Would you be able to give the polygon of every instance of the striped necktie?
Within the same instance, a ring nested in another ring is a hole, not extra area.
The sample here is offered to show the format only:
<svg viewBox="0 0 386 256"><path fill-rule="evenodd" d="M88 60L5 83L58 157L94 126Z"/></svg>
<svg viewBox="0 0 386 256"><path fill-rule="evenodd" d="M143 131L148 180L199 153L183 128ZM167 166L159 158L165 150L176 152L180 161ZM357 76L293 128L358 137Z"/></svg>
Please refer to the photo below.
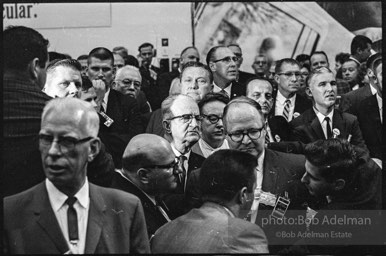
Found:
<svg viewBox="0 0 386 256"><path fill-rule="evenodd" d="M266 130L265 143L267 144L271 142L270 137L270 129L267 123Z"/></svg>
<svg viewBox="0 0 386 256"><path fill-rule="evenodd" d="M283 111L283 115L287 121L287 122L291 121L289 119L290 106L290 102L291 104L290 100L286 100L285 103L284 109Z"/></svg>

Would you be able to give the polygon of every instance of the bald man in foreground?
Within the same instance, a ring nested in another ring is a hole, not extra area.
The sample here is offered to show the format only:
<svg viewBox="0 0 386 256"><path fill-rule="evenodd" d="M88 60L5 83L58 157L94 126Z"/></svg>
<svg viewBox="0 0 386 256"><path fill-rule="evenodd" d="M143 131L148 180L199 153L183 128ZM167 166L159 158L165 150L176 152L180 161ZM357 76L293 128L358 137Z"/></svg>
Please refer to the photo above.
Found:
<svg viewBox="0 0 386 256"><path fill-rule="evenodd" d="M166 205L163 202L157 195L164 193L171 192L177 188L177 180L179 171L176 159L170 144L167 140L157 135L149 134L141 134L136 136L130 141L125 150L123 155L122 162L123 168L115 173L113 178L112 187L134 194L141 200L144 210L149 238L162 225L170 221L170 219L165 210Z"/></svg>
<svg viewBox="0 0 386 256"><path fill-rule="evenodd" d="M4 198L4 226L3 252L13 254L69 254L150 253L145 221L141 203L137 197L121 191L100 187L89 182L86 175L88 163L92 161L99 152L101 143L97 136L99 127L99 117L91 104L76 98L58 98L50 101L43 110L41 126L39 134L39 147L46 180L24 192Z"/></svg>

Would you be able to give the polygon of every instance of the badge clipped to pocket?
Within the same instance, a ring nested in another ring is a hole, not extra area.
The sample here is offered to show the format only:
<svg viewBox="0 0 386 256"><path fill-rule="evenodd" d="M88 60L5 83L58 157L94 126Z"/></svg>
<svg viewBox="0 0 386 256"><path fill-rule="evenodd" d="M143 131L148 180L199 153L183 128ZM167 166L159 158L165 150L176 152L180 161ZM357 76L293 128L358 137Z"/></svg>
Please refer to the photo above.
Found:
<svg viewBox="0 0 386 256"><path fill-rule="evenodd" d="M271 214L271 216L278 219L282 219L284 216L287 210L290 203L290 199L288 198L288 194L286 191L284 197L280 196L278 198L275 205L273 210Z"/></svg>
<svg viewBox="0 0 386 256"><path fill-rule="evenodd" d="M106 120L104 123L105 126L110 127L114 121L113 119L112 119L108 116L102 111L100 113Z"/></svg>

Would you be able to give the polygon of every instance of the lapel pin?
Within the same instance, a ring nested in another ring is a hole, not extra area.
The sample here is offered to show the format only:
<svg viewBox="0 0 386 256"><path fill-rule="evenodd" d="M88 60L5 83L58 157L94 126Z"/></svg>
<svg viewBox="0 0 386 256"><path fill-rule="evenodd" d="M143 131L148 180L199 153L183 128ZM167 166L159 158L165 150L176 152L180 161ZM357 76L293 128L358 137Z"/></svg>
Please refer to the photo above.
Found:
<svg viewBox="0 0 386 256"><path fill-rule="evenodd" d="M333 130L333 137L334 139L338 137L337 136L341 135L340 134L340 133L339 129L335 128Z"/></svg>

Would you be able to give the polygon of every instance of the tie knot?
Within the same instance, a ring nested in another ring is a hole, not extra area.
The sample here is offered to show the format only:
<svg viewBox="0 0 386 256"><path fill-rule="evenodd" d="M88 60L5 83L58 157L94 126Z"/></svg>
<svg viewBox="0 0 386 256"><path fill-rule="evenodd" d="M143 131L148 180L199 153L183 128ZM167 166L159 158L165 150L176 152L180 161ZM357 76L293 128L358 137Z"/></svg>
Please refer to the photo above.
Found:
<svg viewBox="0 0 386 256"><path fill-rule="evenodd" d="M77 200L77 198L75 197L68 197L66 201L66 203L70 206L68 207L72 207Z"/></svg>
<svg viewBox="0 0 386 256"><path fill-rule="evenodd" d="M286 105L290 105L291 102L288 98L285 102Z"/></svg>
<svg viewBox="0 0 386 256"><path fill-rule="evenodd" d="M325 121L329 122L330 120L330 118L326 116L324 119Z"/></svg>
<svg viewBox="0 0 386 256"><path fill-rule="evenodd" d="M186 159L187 161L187 157L185 155L180 155L178 158L178 160L182 165Z"/></svg>

